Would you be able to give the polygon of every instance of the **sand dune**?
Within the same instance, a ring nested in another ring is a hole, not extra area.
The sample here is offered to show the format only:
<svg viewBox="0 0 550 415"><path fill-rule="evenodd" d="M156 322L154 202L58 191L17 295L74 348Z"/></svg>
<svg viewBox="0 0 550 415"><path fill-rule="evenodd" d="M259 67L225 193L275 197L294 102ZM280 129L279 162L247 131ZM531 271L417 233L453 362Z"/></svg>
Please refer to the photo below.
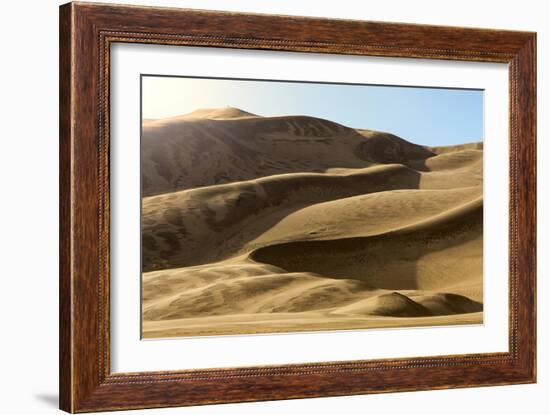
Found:
<svg viewBox="0 0 550 415"><path fill-rule="evenodd" d="M436 315L446 315L461 314L473 312L478 312L482 310L482 305L463 296L450 294L431 294L417 295L409 297L401 293L395 292L382 294L357 301L349 305L339 308L334 312L346 315L369 315L393 317L424 317Z"/></svg>
<svg viewBox="0 0 550 415"><path fill-rule="evenodd" d="M145 196L217 184L236 182L280 174L311 172L322 173L335 168L364 168L379 163L397 163L413 166L435 154L426 148L413 144L387 133L365 130L354 130L330 121L306 116L258 117L248 113L240 114L228 109L218 110L199 110L187 115L144 123L142 138L142 170L143 192Z"/></svg>
<svg viewBox="0 0 550 415"><path fill-rule="evenodd" d="M304 271L321 273L332 278L353 278L375 287L394 290L398 289L413 290L419 289L442 290L466 279L480 279L482 270L482 242L480 237L483 217L481 198L430 218L399 229L371 236L319 241L311 240L276 244L257 249L251 255L252 259L258 262L271 264L292 272ZM470 267L467 274L461 273ZM460 255L455 254L458 246Z"/></svg>
<svg viewBox="0 0 550 415"><path fill-rule="evenodd" d="M246 250L246 246L291 213L317 203L390 189L415 188L419 181L418 173L400 165L382 165L369 168L354 170L345 174L325 174L301 173L272 176L255 180L200 188L144 198L142 205L142 228L144 271L149 270L214 262Z"/></svg>
<svg viewBox="0 0 550 415"><path fill-rule="evenodd" d="M354 237L381 234L430 218L456 206L481 196L481 190L478 186L449 190L394 190L360 195L312 205L289 214L254 241L259 245L265 246L284 241L316 240Z"/></svg>
<svg viewBox="0 0 550 415"><path fill-rule="evenodd" d="M365 139L354 130L329 121L304 116L267 118L253 117L217 119L184 116L144 124L142 132L142 178L144 195L149 195L218 184L242 181L276 174L302 172L322 172L331 167L362 168L373 164L360 151Z"/></svg>
<svg viewBox="0 0 550 415"><path fill-rule="evenodd" d="M419 146L387 133L365 130L354 130L326 120L302 116L265 118L233 108L197 110L190 114L161 120L148 120L143 123L142 201L143 337L267 332L476 323L482 322L483 152L481 142L445 148Z"/></svg>
<svg viewBox="0 0 550 415"><path fill-rule="evenodd" d="M430 158L425 161L426 168L430 171L452 170L455 171L459 169L470 169L479 168L481 171L483 159L483 150L460 150L455 152L444 153Z"/></svg>
<svg viewBox="0 0 550 415"><path fill-rule="evenodd" d="M436 154L441 154L455 152L465 150L483 150L483 142L473 142L464 144L445 146L438 146L432 147L426 146L425 148L432 152Z"/></svg>
<svg viewBox="0 0 550 415"><path fill-rule="evenodd" d="M226 108L210 108L198 109L190 113L182 115L178 118L188 118L211 119L234 119L238 118L259 117L256 115L251 113L237 108L228 107Z"/></svg>
<svg viewBox="0 0 550 415"><path fill-rule="evenodd" d="M421 166L423 161L430 157L436 155L429 148L411 143L401 138L391 134L368 130L356 130L366 139L361 146L362 153L367 157L380 163L400 163L409 166Z"/></svg>

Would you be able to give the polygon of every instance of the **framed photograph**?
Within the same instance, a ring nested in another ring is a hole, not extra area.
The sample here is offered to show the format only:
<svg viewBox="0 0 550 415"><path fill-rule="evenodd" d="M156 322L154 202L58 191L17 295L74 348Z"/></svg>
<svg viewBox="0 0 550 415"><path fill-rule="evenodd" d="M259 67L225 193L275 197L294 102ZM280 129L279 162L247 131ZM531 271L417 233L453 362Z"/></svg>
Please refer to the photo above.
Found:
<svg viewBox="0 0 550 415"><path fill-rule="evenodd" d="M60 407L69 413L527 383L536 381L535 267L536 253L536 34L526 32L99 4L69 3L60 7Z"/></svg>

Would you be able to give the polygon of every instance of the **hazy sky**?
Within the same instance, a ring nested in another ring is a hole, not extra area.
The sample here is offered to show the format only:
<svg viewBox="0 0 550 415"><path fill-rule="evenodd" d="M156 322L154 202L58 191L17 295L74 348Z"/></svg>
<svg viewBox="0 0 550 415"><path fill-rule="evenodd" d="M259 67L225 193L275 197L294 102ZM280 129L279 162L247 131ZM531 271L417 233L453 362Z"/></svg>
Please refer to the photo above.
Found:
<svg viewBox="0 0 550 415"><path fill-rule="evenodd" d="M389 132L412 142L427 145L448 145L483 140L483 90L469 90L361 85L235 80L142 76L142 109L144 118L161 118L189 113L199 108L222 108L228 106L234 107L263 116L296 115L308 115L331 120L349 127L370 129Z"/></svg>

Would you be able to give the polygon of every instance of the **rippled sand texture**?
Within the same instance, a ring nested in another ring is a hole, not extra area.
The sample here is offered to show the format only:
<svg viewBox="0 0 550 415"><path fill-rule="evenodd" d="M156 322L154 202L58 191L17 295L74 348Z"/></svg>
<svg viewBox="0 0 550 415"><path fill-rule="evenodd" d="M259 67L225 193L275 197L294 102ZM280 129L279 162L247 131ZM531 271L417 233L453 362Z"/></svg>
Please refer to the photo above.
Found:
<svg viewBox="0 0 550 415"><path fill-rule="evenodd" d="M184 116L143 122L142 153L142 303L142 330L144 338L185 336L482 323L483 148L481 143L429 148L416 145L388 133L351 129L329 121L305 116L261 117L233 108L199 110Z"/></svg>

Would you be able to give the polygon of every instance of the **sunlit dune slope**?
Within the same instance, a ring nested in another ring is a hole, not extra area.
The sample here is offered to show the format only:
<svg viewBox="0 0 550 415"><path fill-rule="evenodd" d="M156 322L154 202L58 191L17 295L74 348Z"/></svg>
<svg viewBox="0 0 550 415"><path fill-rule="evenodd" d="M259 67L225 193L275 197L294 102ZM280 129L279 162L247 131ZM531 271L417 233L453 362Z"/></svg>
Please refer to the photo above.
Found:
<svg viewBox="0 0 550 415"><path fill-rule="evenodd" d="M211 185L249 180L272 175L302 172L314 172L321 173L333 168L364 168L377 163L390 163L415 164L434 154L425 148L408 142L390 134L365 130L358 131L327 120L305 116L260 117L234 109L229 108L218 110L199 110L183 116L145 122L142 131L142 189L145 196Z"/></svg>

